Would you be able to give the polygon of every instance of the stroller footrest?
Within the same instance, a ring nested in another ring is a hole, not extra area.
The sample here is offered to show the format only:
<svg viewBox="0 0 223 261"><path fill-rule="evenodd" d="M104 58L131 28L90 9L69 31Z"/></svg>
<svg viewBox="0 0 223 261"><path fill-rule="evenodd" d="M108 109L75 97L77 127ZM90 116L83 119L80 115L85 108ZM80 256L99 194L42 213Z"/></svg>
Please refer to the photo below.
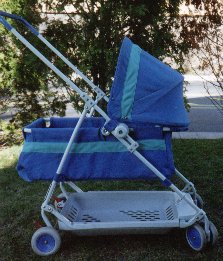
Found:
<svg viewBox="0 0 223 261"><path fill-rule="evenodd" d="M142 230L147 234L150 229L157 231L162 232L174 227L179 227L179 218L184 218L179 211L176 203L179 198L174 192L164 191L107 191L101 192L87 192L71 194L64 207L61 213L70 221L72 222L76 233L80 234L93 232L97 234L102 230L107 234L110 228L112 235L114 231L122 233L127 229L128 233L132 233L128 229L135 231ZM66 225L59 221L60 229L71 230ZM187 209L187 217L194 214L193 209Z"/></svg>

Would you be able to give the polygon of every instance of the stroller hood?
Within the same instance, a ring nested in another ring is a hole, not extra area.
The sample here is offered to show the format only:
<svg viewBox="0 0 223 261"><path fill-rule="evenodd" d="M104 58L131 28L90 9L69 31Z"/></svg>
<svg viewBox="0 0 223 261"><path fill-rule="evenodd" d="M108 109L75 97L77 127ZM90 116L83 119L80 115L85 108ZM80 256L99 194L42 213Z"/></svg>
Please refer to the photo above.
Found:
<svg viewBox="0 0 223 261"><path fill-rule="evenodd" d="M141 123L150 123L159 124L163 126L183 127L187 127L189 123L187 113L184 106L183 95L183 76L178 72L141 49L140 47L132 43L132 41L126 37L123 41L120 52L117 65L108 106L108 114L112 119L122 121L129 121Z"/></svg>

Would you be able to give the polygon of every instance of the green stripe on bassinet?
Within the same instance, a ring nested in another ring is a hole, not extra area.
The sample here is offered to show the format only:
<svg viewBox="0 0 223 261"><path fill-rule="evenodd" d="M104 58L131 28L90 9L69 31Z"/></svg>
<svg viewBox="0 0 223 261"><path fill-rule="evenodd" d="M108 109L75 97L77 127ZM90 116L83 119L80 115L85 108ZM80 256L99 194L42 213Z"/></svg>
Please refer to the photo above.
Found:
<svg viewBox="0 0 223 261"><path fill-rule="evenodd" d="M71 153L99 153L120 152L124 152L128 151L126 147L119 142L97 141L99 142L89 142L73 143L73 144L71 148ZM23 153L35 153L33 152L42 153L64 153L68 143L66 142L25 142L23 148ZM165 140L153 139L148 139L146 140L142 140L138 141L139 145L139 149L137 150L166 150Z"/></svg>
<svg viewBox="0 0 223 261"><path fill-rule="evenodd" d="M127 69L126 76L124 84L123 93L121 104L121 111L122 115L121 118L126 119L131 119L131 114L134 101L136 85L137 83L138 73L140 60L140 56L142 49L138 46L133 44L132 46Z"/></svg>

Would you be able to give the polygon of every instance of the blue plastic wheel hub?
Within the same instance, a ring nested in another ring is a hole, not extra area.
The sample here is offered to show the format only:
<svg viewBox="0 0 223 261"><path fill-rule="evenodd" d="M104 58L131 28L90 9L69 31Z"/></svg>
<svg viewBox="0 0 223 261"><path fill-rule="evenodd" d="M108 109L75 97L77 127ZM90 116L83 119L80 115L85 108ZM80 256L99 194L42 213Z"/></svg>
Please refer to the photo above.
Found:
<svg viewBox="0 0 223 261"><path fill-rule="evenodd" d="M201 236L199 232L196 228L197 227L193 227L189 228L187 232L187 236L188 240L193 248L196 249L200 249L202 245L202 241Z"/></svg>
<svg viewBox="0 0 223 261"><path fill-rule="evenodd" d="M187 228L186 234L186 238L188 243L193 250L197 251L201 251L203 249L207 242L206 234L204 228L199 224L195 224L192 226Z"/></svg>
<svg viewBox="0 0 223 261"><path fill-rule="evenodd" d="M39 236L36 241L36 245L39 250L40 251L44 253L50 253L55 247L55 240L52 235L47 234L43 234Z"/></svg>

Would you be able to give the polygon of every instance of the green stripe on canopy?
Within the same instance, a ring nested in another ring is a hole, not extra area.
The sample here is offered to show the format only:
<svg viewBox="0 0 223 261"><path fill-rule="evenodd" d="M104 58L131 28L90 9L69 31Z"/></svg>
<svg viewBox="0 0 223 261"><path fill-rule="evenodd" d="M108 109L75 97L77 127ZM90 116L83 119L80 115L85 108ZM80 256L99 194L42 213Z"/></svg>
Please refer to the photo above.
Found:
<svg viewBox="0 0 223 261"><path fill-rule="evenodd" d="M101 153L120 152L124 152L128 151L127 149L122 143L118 142L100 141L96 141L98 142L91 142L73 143L70 153ZM21 152L28 153L34 152L43 153L64 153L68 143L64 142L25 142L24 144L23 151ZM139 145L139 150L166 150L165 140L153 139L148 139L146 140L142 140L138 141Z"/></svg>
<svg viewBox="0 0 223 261"><path fill-rule="evenodd" d="M121 108L122 118L129 119L131 119L131 113L134 101L135 92L137 81L139 67L140 59L140 55L142 50L139 46L135 45L132 45L129 61L127 69L126 76L124 84L123 93L121 104Z"/></svg>

